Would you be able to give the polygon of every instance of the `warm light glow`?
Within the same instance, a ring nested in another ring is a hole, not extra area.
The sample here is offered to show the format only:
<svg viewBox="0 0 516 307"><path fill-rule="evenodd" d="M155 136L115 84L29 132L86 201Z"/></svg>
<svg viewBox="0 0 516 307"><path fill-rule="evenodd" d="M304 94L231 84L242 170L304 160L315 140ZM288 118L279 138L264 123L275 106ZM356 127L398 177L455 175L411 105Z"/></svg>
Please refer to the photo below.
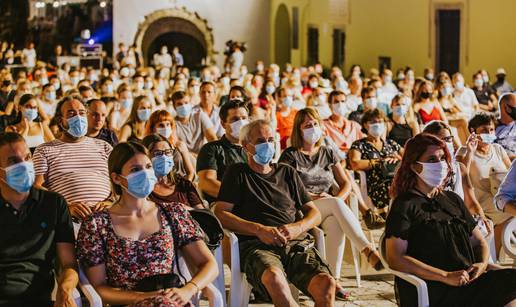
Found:
<svg viewBox="0 0 516 307"><path fill-rule="evenodd" d="M60 4L58 1L54 1L53 3L53 7L56 8L58 8Z"/></svg>
<svg viewBox="0 0 516 307"><path fill-rule="evenodd" d="M103 8L105 8L107 4L106 5L106 1L101 1L100 3L100 7Z"/></svg>

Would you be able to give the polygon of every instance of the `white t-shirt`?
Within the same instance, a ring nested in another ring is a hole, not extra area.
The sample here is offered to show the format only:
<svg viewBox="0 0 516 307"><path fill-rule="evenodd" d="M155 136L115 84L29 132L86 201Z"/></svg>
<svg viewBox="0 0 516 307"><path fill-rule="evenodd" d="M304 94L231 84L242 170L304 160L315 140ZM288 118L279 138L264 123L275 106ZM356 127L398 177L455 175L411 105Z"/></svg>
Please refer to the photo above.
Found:
<svg viewBox="0 0 516 307"><path fill-rule="evenodd" d="M23 57L24 59L23 64L28 67L34 67L36 64L36 57L37 57L35 49L23 49L22 54L23 52Z"/></svg>
<svg viewBox="0 0 516 307"><path fill-rule="evenodd" d="M458 92L456 89L453 94L457 102L462 109L464 114L468 117L468 119L472 118L474 115L476 111L476 106L479 104L475 94L470 88L464 88L463 92Z"/></svg>

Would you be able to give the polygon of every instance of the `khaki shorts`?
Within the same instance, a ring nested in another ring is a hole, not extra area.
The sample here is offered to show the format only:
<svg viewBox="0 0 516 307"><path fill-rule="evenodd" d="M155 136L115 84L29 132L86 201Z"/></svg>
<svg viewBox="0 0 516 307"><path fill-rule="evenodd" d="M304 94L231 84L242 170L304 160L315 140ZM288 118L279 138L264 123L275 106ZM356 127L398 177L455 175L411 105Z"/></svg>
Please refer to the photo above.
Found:
<svg viewBox="0 0 516 307"><path fill-rule="evenodd" d="M253 292L258 301L270 301L270 297L265 287L261 282L261 278L264 272L269 268L274 266L279 268L285 273L287 280L306 295L311 296L308 292L308 286L313 277L321 273L325 273L331 276L330 270L327 264L321 257L317 250L313 247L309 248L304 252L300 245L309 243L313 241L310 236L290 241L286 247L278 247L266 245L257 239L248 240L240 243L240 248L241 270L246 274L246 278L253 288Z"/></svg>

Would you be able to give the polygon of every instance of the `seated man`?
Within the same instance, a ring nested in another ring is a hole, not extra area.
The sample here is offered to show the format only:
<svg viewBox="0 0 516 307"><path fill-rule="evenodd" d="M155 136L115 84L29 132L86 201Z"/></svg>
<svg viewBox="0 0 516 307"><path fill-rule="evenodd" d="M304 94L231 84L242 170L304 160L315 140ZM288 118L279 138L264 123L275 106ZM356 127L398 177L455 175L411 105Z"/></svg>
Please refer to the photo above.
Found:
<svg viewBox="0 0 516 307"><path fill-rule="evenodd" d="M512 93L507 93L500 97L499 102L500 116L497 122L496 129L496 143L500 144L506 151L510 159L513 160L516 158L516 94Z"/></svg>
<svg viewBox="0 0 516 307"><path fill-rule="evenodd" d="M210 203L214 202L218 196L222 178L227 168L233 164L247 161L247 156L243 148L240 144L240 128L248 123L248 110L243 102L239 100L230 100L221 107L219 113L221 122L226 133L222 136L220 140L209 142L202 147L197 158L197 172L199 179L199 187L202 192L205 199Z"/></svg>
<svg viewBox="0 0 516 307"><path fill-rule="evenodd" d="M321 216L304 187L299 175L292 167L282 164L270 164L274 151L274 133L269 123L258 119L245 126L241 132L241 139L248 156L248 163L237 163L229 167L223 179L215 209L215 213L222 223L224 227L238 234L242 269L258 298L263 299L270 297L275 306L296 306L288 285L288 280L306 294L313 298L316 306L332 306L335 299L336 281L332 278L328 265L322 260L306 232L321 222ZM295 220L299 211L303 211L303 218Z"/></svg>
<svg viewBox="0 0 516 307"><path fill-rule="evenodd" d="M213 141L217 139L212 123L207 115L202 112L196 112L192 113L192 106L190 102L190 98L184 91L177 91L172 96L173 105L177 113L176 120L176 132L178 139L186 143L188 150L195 155L197 155L204 144L208 141Z"/></svg>
<svg viewBox="0 0 516 307"><path fill-rule="evenodd" d="M509 171L499 188L498 192L495 197L495 204L498 209L506 213L516 217L516 160L514 160L511 166Z"/></svg>
<svg viewBox="0 0 516 307"><path fill-rule="evenodd" d="M88 131L87 136L89 137L103 140L107 142L112 146L118 145L118 139L116 135L113 131L106 127L105 123L108 114L106 104L102 100L98 99L93 99L88 102Z"/></svg>
<svg viewBox="0 0 516 307"><path fill-rule="evenodd" d="M66 202L63 197L56 193L50 192L32 187L34 180L34 170L29 149L22 136L13 132L0 134L0 197L0 306L52 306L51 294L55 284L55 263L59 264L60 270L56 300L56 306L75 306L72 292L78 281L74 245L74 236L72 223Z"/></svg>
<svg viewBox="0 0 516 307"><path fill-rule="evenodd" d="M88 122L86 117L87 111L82 102L75 97L69 96L60 101L57 106L56 117L63 132L60 138L37 147L34 154L34 163L36 175L35 186L39 188L43 187L63 195L69 205L72 216L78 218L85 218L95 211L103 209L101 202L109 197L111 192L110 178L108 174L107 159L113 148L107 142L98 139L87 137Z"/></svg>

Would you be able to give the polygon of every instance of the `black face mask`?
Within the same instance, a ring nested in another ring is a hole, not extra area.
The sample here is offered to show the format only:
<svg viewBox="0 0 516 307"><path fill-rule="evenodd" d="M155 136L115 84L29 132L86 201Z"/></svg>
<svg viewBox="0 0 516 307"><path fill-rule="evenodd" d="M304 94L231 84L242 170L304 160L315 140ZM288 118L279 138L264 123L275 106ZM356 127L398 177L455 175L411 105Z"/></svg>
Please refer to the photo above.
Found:
<svg viewBox="0 0 516 307"><path fill-rule="evenodd" d="M503 83L505 80L505 75L497 75L497 81L501 83Z"/></svg>
<svg viewBox="0 0 516 307"><path fill-rule="evenodd" d="M508 112L507 112L510 117L514 120L516 120L516 107L512 107L508 105L507 106L509 110Z"/></svg>
<svg viewBox="0 0 516 307"><path fill-rule="evenodd" d="M422 99L426 99L430 98L430 95L432 95L428 92L422 92L420 95L420 96Z"/></svg>

